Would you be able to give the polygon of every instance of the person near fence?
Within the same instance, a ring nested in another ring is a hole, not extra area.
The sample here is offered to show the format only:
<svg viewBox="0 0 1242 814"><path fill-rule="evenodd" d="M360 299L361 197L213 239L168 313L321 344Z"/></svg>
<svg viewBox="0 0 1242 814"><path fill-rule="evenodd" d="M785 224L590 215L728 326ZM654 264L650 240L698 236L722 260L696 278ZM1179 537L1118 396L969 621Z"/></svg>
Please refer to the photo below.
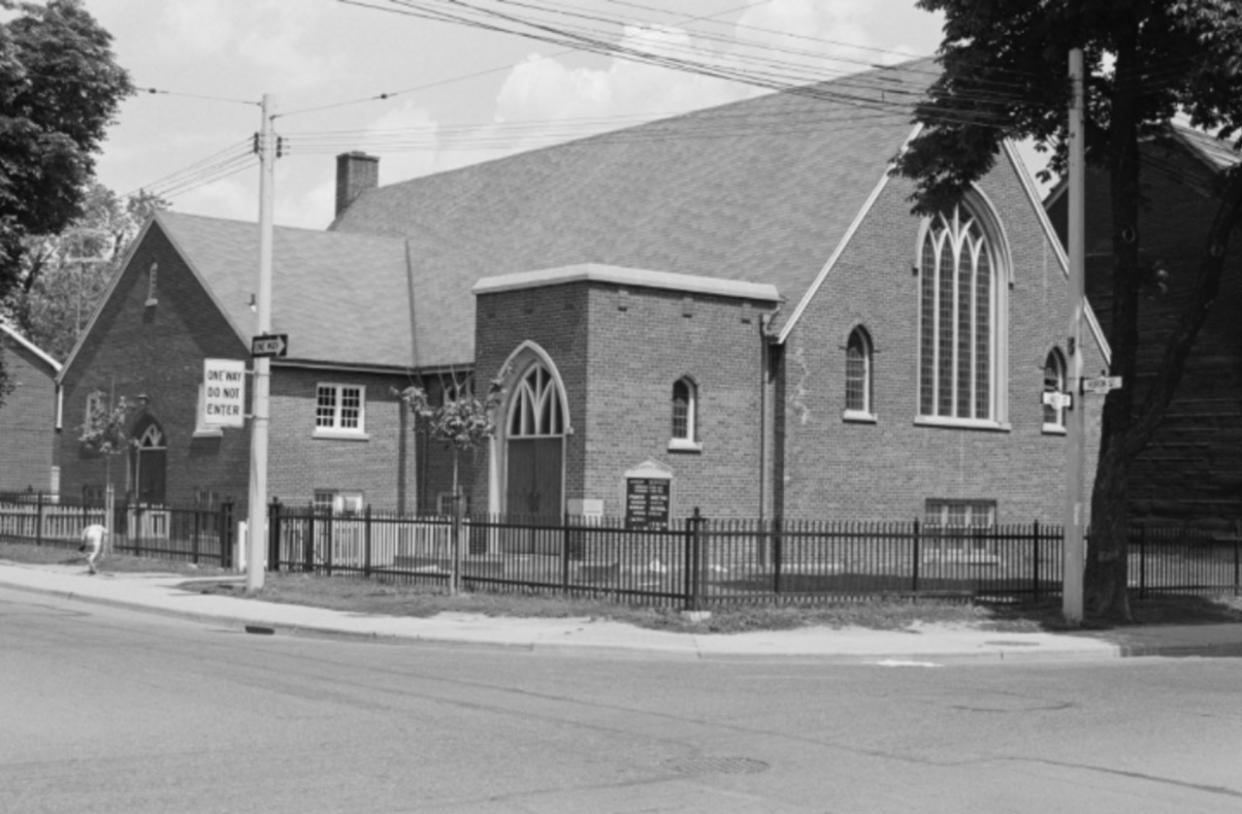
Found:
<svg viewBox="0 0 1242 814"><path fill-rule="evenodd" d="M97 574L96 563L102 550L107 531L103 525L97 524L91 524L84 528L81 537L82 543L78 550L86 554L86 560L90 574Z"/></svg>

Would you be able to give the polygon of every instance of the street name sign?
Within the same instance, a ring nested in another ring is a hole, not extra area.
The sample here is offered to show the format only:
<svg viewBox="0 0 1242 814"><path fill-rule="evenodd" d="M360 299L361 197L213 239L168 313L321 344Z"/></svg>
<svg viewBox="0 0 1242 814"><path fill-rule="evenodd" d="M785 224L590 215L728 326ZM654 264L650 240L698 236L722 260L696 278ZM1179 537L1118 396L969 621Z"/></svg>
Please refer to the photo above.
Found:
<svg viewBox="0 0 1242 814"><path fill-rule="evenodd" d="M245 387L245 362L241 360L205 358L204 367L201 425L212 427L244 427Z"/></svg>
<svg viewBox="0 0 1242 814"><path fill-rule="evenodd" d="M1105 395L1112 390L1122 388L1122 376L1100 376L1100 377L1086 378L1081 380L1082 391L1100 395Z"/></svg>
<svg viewBox="0 0 1242 814"><path fill-rule="evenodd" d="M262 335L253 337L251 355L255 357L283 357L287 355L288 341L287 334L272 334L270 335Z"/></svg>

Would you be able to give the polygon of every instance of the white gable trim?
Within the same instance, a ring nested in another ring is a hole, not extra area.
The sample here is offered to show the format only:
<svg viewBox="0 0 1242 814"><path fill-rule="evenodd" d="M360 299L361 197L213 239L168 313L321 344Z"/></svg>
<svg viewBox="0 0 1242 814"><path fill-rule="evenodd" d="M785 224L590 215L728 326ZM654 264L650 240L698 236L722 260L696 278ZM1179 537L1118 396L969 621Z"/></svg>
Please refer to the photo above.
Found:
<svg viewBox="0 0 1242 814"><path fill-rule="evenodd" d="M1017 151L1016 145L1007 138L1003 143L1004 152L1021 182L1039 222L1044 230L1047 241L1052 246L1056 260L1060 263L1065 279L1069 279L1068 257L1040 199L1033 180L1030 174ZM1084 302L1084 313L1088 326L1100 349L1106 363L1111 363L1111 349L1089 302Z"/></svg>
<svg viewBox="0 0 1242 814"><path fill-rule="evenodd" d="M596 282L643 288L652 288L744 299L779 301L779 293L774 285L645 269L628 268L597 263L584 263L573 265L512 273L482 278L471 288L475 296L576 282Z"/></svg>
<svg viewBox="0 0 1242 814"><path fill-rule="evenodd" d="M17 343L33 354L41 361L48 365L51 368L53 376L59 373L61 369L61 364L10 326L6 324L0 323L0 330Z"/></svg>
<svg viewBox="0 0 1242 814"><path fill-rule="evenodd" d="M858 230L874 206L880 195L889 183L894 165L891 161L888 166L855 217L829 258L788 319L782 327L776 339L777 343L784 344L796 326L801 317L822 286ZM903 144L902 153L921 130L923 125L916 125Z"/></svg>

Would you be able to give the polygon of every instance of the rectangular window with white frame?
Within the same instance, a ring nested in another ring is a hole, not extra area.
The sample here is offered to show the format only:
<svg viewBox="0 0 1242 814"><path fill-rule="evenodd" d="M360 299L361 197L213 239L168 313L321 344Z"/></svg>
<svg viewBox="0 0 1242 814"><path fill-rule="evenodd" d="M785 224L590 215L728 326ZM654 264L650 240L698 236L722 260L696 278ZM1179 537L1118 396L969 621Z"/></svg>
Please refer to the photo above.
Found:
<svg viewBox="0 0 1242 814"><path fill-rule="evenodd" d="M995 550L994 531L996 525L997 507L995 500L927 499L925 503L924 523L923 527L927 551L939 554L990 555Z"/></svg>
<svg viewBox="0 0 1242 814"><path fill-rule="evenodd" d="M331 383L318 383L316 393L314 437L365 439L365 386Z"/></svg>

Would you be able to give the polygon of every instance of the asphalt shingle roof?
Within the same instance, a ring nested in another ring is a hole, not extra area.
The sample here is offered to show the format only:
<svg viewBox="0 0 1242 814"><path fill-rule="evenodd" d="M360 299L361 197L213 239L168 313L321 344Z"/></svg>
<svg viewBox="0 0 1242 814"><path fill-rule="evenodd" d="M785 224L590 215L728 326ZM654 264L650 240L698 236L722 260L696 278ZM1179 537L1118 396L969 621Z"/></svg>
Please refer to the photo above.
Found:
<svg viewBox="0 0 1242 814"><path fill-rule="evenodd" d="M403 240L367 235L276 227L273 238L272 330L289 335L289 358L328 363L398 367L412 367L405 245ZM244 342L254 333L254 315L248 306L256 285L259 245L258 224L162 211L155 219L203 281Z"/></svg>
<svg viewBox="0 0 1242 814"><path fill-rule="evenodd" d="M336 235L378 234L408 239L418 365L473 361L474 303L470 287L482 277L585 263L594 263L773 284L792 305L803 297L913 129L911 106L935 77L933 65L926 61L827 83L808 90L772 94L366 191L330 227Z"/></svg>

